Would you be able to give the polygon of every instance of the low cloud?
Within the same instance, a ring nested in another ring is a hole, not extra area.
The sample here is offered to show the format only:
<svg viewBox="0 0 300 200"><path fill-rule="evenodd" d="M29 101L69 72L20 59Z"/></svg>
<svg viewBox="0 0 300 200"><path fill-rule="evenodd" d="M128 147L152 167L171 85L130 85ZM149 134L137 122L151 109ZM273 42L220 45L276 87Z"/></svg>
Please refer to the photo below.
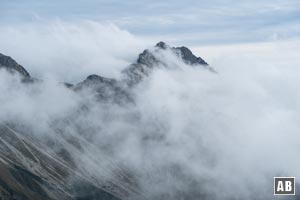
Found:
<svg viewBox="0 0 300 200"><path fill-rule="evenodd" d="M11 56L24 66L34 76L42 79L50 77L63 81L68 81L73 83L78 82L93 73L100 74L111 77L118 77L121 70L134 61L136 55L151 42L140 39L126 31L119 28L112 24L99 23L91 21L82 21L77 23L57 21L42 21L34 23L28 23L11 26L7 25L1 26L0 31L0 39L1 53L6 54Z"/></svg>
<svg viewBox="0 0 300 200"><path fill-rule="evenodd" d="M47 79L42 83L25 86L17 82L18 78L1 71L0 82L0 121L14 120L31 127L33 132L38 136L55 139L58 143L66 138L54 132L58 128L64 131L65 135L76 137L81 145L80 151L65 146L74 158L79 170L97 184L108 180L134 195L132 185L147 199L273 199L273 176L300 176L298 167L300 162L297 158L300 152L299 145L299 122L300 96L298 92L299 78L298 59L290 57L300 46L285 46L285 52L275 44L271 56L267 50L263 57L259 51L248 54L215 57L212 65L218 73L212 73L200 67L191 68L180 61L167 56L165 62L178 67L169 69L159 68L133 90L136 104L123 106L97 102L85 96L81 96L56 83L57 79ZM88 73L96 73L111 75L119 72L127 61L133 60L133 55L144 41L140 41L131 35L114 27L89 28L95 38L91 40L81 28L67 25L53 31L50 35L46 33L42 51L36 51L37 55L33 56L33 51L20 48L6 48L5 52L11 52L22 60L27 61L37 74L54 74L61 80L68 80L68 76L79 77ZM33 30L29 35L31 45L24 41L32 49L38 48L41 40ZM130 184L116 176L116 172L130 177L135 184ZM110 41L112 32L120 35L117 43L105 42ZM76 112L85 104L90 108L83 112ZM94 65L80 65L88 60L94 61ZM69 62L74 62L83 68L70 67ZM17 31L17 41L23 40L28 33L22 38ZM57 56L55 60L48 59L53 55ZM59 60L67 60L67 63L60 63ZM103 45L97 45L97 41L101 41ZM101 69L91 67L100 65ZM64 119L71 119L66 124Z"/></svg>

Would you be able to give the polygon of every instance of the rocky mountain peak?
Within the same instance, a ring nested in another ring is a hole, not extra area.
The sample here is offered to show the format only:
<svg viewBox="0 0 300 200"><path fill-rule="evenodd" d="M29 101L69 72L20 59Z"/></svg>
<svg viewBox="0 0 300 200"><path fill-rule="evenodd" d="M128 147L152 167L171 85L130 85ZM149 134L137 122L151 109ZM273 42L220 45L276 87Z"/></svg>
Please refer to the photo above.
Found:
<svg viewBox="0 0 300 200"><path fill-rule="evenodd" d="M171 47L164 42L162 41L160 42L159 42L154 46L162 50L170 49L172 51L179 56L182 60L184 62L187 64L194 65L208 65L207 62L206 62L200 57L195 56L190 49L184 46L180 47Z"/></svg>
<svg viewBox="0 0 300 200"><path fill-rule="evenodd" d="M19 65L15 60L8 56L4 55L0 53L0 69L3 68L12 73L18 73L24 78L30 78L30 75L23 66Z"/></svg>
<svg viewBox="0 0 300 200"><path fill-rule="evenodd" d="M206 61L205 61L200 57L195 56L192 52L191 50L186 47L182 46L183 47L178 47L172 48L182 59L186 64L195 65L206 65L206 66L208 65Z"/></svg>
<svg viewBox="0 0 300 200"><path fill-rule="evenodd" d="M159 56L162 51L170 51L180 59L186 64L195 67L203 67L209 70L214 72L213 68L210 67L207 62L200 57L195 56L189 48L183 46L181 47L171 47L164 42L162 41L156 44L153 49L147 49L140 53L137 59L136 63L132 64L123 71L127 80L129 87L141 81L143 77L147 76L152 70L155 66L165 66L169 65L163 61L161 57Z"/></svg>
<svg viewBox="0 0 300 200"><path fill-rule="evenodd" d="M85 82L95 82L104 83L115 84L116 82L116 80L114 79L108 78L94 74L90 75L86 78Z"/></svg>
<svg viewBox="0 0 300 200"><path fill-rule="evenodd" d="M162 42L158 42L155 46L156 47L158 47L162 49L167 49L169 47L165 42L161 41Z"/></svg>

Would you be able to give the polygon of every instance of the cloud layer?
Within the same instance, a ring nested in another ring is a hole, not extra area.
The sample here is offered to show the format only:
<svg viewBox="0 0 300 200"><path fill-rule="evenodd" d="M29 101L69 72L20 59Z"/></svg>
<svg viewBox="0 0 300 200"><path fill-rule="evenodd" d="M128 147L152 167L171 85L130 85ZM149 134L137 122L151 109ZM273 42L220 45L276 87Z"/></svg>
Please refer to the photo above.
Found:
<svg viewBox="0 0 300 200"><path fill-rule="evenodd" d="M54 80L48 78L45 82L28 87L17 83L17 77L12 77L1 70L0 105L0 122L12 120L30 127L37 137L53 138L57 141L64 140L60 135L55 133L56 128L63 129L66 135L76 136L85 145L81 154L72 153L80 169L84 171L96 181L111 180L117 184L123 184L114 175L113 171L121 171L132 176L142 194L150 199L174 199L180 197L187 199L205 198L210 199L273 199L273 176L300 176L298 167L300 162L297 158L300 152L299 145L300 96L298 92L300 62L296 54L300 49L299 40L288 43L270 43L267 49L263 48L252 51L246 47L247 52L234 51L216 56L212 60L212 65L219 73L215 74L201 68L190 68L179 60L166 60L169 65L177 68L155 70L151 76L134 89L136 105L121 106L96 102L88 96L77 95L56 82L62 80L75 79L85 73L98 73L111 76L121 70L120 66L133 59L133 54L143 45L148 43L114 27L97 25L72 26L68 24L59 24L59 26L47 27L44 40L40 36L44 29L28 31L25 27L25 35L21 38L19 29L15 30L16 38L15 45L28 46L28 51L24 48L12 48L12 44L1 41L6 53L12 53L29 64L29 71L47 77L50 73ZM76 111L82 104L89 105L88 111L81 113ZM39 48L42 41L44 48L34 54L32 49ZM92 60L94 64L89 63L88 68L81 66L88 60ZM72 122L65 124L63 119L70 118ZM118 42L111 43L115 37Z"/></svg>
<svg viewBox="0 0 300 200"><path fill-rule="evenodd" d="M1 52L11 56L24 66L35 77L44 79L50 76L61 81L67 81L74 83L81 81L87 76L94 73L112 77L118 77L120 70L124 68L128 65L133 62L136 56L144 47L148 45L150 40L142 40L126 31L119 28L112 24L97 23L92 21L83 21L75 23L63 22L59 20L43 23L27 23L15 26L9 25L0 27L0 40Z"/></svg>

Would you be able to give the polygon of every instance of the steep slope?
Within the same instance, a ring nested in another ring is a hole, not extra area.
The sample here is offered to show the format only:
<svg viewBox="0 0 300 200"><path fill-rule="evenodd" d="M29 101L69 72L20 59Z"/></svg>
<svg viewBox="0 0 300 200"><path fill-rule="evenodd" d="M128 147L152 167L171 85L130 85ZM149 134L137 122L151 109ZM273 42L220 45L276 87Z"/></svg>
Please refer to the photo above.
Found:
<svg viewBox="0 0 300 200"><path fill-rule="evenodd" d="M75 147L69 141L60 141L55 147L48 144L48 145L34 138L25 132L19 132L10 127L13 125L0 124L0 166L1 170L0 175L0 184L5 195L1 197L3 199L6 194L8 199L26 199L30 200L51 199L88 199L89 195L97 196L101 196L101 199L111 200L116 199L117 191L115 191L113 196L111 190L102 190L105 185L96 184L90 180L90 177L76 167L73 160L75 156L71 151ZM78 190L75 190L76 187L88 189L93 192L87 192L83 193ZM58 142L49 140L47 143ZM58 146L62 146L63 144L65 148L58 148ZM69 181L70 176L75 181ZM56 151L57 148L61 150Z"/></svg>

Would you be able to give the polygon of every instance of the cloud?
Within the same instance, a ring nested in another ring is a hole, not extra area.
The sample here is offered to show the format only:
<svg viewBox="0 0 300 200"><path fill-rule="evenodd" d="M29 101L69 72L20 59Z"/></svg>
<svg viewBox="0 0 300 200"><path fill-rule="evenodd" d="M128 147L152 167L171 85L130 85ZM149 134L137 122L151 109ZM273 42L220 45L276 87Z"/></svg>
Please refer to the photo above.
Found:
<svg viewBox="0 0 300 200"><path fill-rule="evenodd" d="M112 24L98 23L91 21L83 21L75 23L67 22L62 22L60 19L55 21L43 21L36 23L25 23L25 24L1 26L0 31L0 40L1 52L11 56L29 70L33 76L43 79L47 76L52 76L61 81L69 81L73 83L81 81L87 76L94 73L105 76L118 77L121 69L133 62L136 56L149 42L142 40L138 37L133 35L126 31L119 28Z"/></svg>
<svg viewBox="0 0 300 200"><path fill-rule="evenodd" d="M171 199L180 196L182 191L186 195L203 191L211 199L232 199L233 197L245 199L273 199L272 188L273 175L300 176L297 167L299 161L295 158L299 152L297 145L299 128L298 123L299 118L297 84L299 77L296 72L300 61L295 56L295 49L299 49L299 42L292 41L294 45L275 43L261 56L262 51L252 51L252 54L240 52L238 59L236 53L217 58L213 65L220 74L214 75L200 69L183 68L183 70L158 70L153 75L141 88L138 93L140 110L143 116L143 132L149 132L153 138L141 153L149 173L145 178L146 182L145 186L147 191L156 192L166 195ZM153 132L159 135L157 137L153 136ZM173 192L168 193L167 188Z"/></svg>
<svg viewBox="0 0 300 200"><path fill-rule="evenodd" d="M0 118L2 122L11 119L31 128L36 135L52 140L69 150L80 171L96 184L102 183L109 180L131 194L135 193L130 184L119 179L129 176L138 187L138 191L150 199L174 199L180 197L187 199L203 198L208 199L272 199L273 176L300 176L298 167L299 163L299 120L300 96L297 92L300 78L297 67L300 63L297 53L300 47L298 40L287 42L274 42L260 45L223 47L222 52L213 57L211 64L219 73L215 74L200 68L191 68L167 54L162 57L172 66L177 68L155 70L151 76L134 89L135 105L122 106L96 102L87 95L79 96L50 79L40 84L25 86L17 83L17 77L13 77L1 71L0 104ZM35 30L24 35L29 38L28 47L37 47L43 41L43 49L39 54L33 56L32 50L24 51L23 60L28 56L33 66L46 66L45 77L50 73L55 74L61 79L70 72L78 76L97 68L72 68L68 65L60 64L52 70L47 69L47 62L51 61L50 56L55 55L61 60L76 62L86 55L88 59L106 63L100 71L120 71L118 58L131 61L133 53L146 41L137 42L130 34L110 26L95 25L72 26L68 24L62 27L47 27L44 41ZM73 137L78 139L81 149L76 149L66 141L66 137ZM16 55L20 56L22 49L8 49ZM95 40L102 42L101 48L93 45ZM88 105L89 109L79 112L83 105ZM118 37L116 42L111 44L111 38ZM62 135L54 132L58 129L62 131ZM45 143L44 149L51 150ZM94 34L86 34L87 29ZM210 48L211 53L217 49ZM31 67L37 71L42 69ZM72 119L66 123L65 119Z"/></svg>

